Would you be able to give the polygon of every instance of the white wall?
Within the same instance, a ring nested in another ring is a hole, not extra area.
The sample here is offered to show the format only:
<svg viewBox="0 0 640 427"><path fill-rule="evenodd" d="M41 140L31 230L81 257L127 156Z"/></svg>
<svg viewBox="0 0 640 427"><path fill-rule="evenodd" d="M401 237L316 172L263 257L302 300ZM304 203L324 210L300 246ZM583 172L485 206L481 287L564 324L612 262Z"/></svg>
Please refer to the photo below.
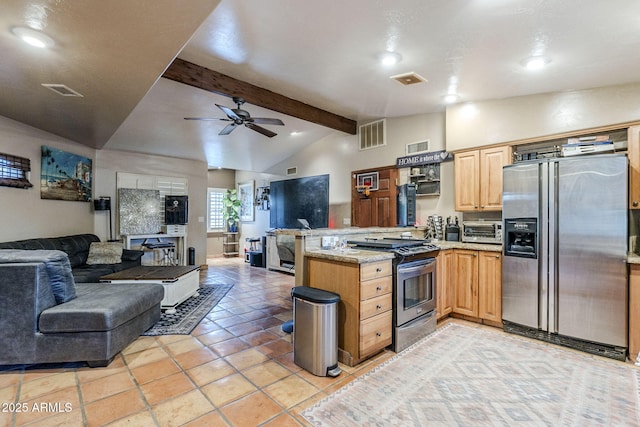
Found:
<svg viewBox="0 0 640 427"><path fill-rule="evenodd" d="M64 201L40 199L41 146L45 145L63 150L95 160L95 150L49 133L34 128L4 117L0 116L0 152L30 159L31 165L30 181L34 186L27 190L0 186L0 218L0 241L8 241L42 237L51 237L94 232L94 216L91 203L75 201Z"/></svg>
<svg viewBox="0 0 640 427"><path fill-rule="evenodd" d="M640 83L635 83L577 91L571 91L525 96L449 106L446 111L446 145L448 150L452 151L537 137L640 120Z"/></svg>
<svg viewBox="0 0 640 427"><path fill-rule="evenodd" d="M97 150L94 170L96 175L94 190L96 196L110 196L114 202L117 198L116 185L116 172L122 172L151 175L183 177L188 179L188 189L189 203L188 210L187 247L194 247L196 255L196 265L206 264L206 226L205 222L206 214L207 182L207 162L150 155L114 150ZM96 216L95 228L99 236L105 228L104 218ZM114 209L114 236L118 237L118 229L115 212L118 203L112 202L112 209Z"/></svg>
<svg viewBox="0 0 640 427"><path fill-rule="evenodd" d="M406 144L430 139L431 143L430 151L445 150L445 115L440 113L409 116L386 119L387 145L376 149L359 151L357 136L336 132L320 140L268 170L271 173L283 173L289 167L298 167L298 175L290 178L330 174L330 223L337 227L344 227L343 219L351 216L351 172L370 168L396 165L396 158L406 156ZM453 213L453 169L452 162L441 165L441 196L419 197L417 205L417 212L419 223L424 224L428 215L434 214L449 215ZM400 169L400 184L407 183L407 169Z"/></svg>

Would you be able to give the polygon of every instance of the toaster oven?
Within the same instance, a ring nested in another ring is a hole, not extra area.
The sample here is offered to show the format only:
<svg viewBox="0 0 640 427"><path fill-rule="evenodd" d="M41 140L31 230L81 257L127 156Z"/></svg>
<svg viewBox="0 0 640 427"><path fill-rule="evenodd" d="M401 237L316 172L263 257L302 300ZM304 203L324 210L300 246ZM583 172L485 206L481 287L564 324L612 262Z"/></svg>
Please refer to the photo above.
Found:
<svg viewBox="0 0 640 427"><path fill-rule="evenodd" d="M462 221L462 236L461 238L462 242L477 243L502 244L502 221Z"/></svg>

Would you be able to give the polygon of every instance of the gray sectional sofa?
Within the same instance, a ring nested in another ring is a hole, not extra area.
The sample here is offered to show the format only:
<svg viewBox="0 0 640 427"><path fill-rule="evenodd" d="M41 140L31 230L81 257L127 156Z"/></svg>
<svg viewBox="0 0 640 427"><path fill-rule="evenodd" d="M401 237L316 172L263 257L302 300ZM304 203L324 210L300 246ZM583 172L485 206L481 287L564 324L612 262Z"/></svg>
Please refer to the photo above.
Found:
<svg viewBox="0 0 640 427"><path fill-rule="evenodd" d="M98 264L88 265L87 261L91 245L94 242L98 243L100 240L96 235L90 234L78 234L68 236L45 238L38 238L0 243L0 249L51 250L59 250L65 252L68 256L76 283L85 283L98 282L100 277L119 271L141 265L141 259L144 253L138 250L122 250L121 263Z"/></svg>
<svg viewBox="0 0 640 427"><path fill-rule="evenodd" d="M15 365L70 362L86 362L92 367L108 365L114 356L160 319L161 311L160 304L165 292L161 284L127 284L75 283L67 253L56 250L28 250L0 249L0 343L0 365Z"/></svg>

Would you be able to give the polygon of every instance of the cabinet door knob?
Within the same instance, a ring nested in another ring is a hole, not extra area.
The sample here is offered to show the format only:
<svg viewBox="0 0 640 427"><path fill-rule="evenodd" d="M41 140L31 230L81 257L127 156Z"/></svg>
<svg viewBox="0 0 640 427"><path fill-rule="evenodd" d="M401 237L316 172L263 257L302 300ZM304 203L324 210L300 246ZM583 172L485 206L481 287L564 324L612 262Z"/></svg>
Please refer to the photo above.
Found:
<svg viewBox="0 0 640 427"><path fill-rule="evenodd" d="M379 304L376 306L377 310L379 310L383 307Z"/></svg>
<svg viewBox="0 0 640 427"><path fill-rule="evenodd" d="M500 258L500 255L497 255L495 256L497 260L498 259Z"/></svg>
<svg viewBox="0 0 640 427"><path fill-rule="evenodd" d="M377 267L379 268L376 268L376 272L382 272L382 268L381 267Z"/></svg>
<svg viewBox="0 0 640 427"><path fill-rule="evenodd" d="M378 292L382 290L383 289L379 286L377 286L376 289Z"/></svg>
<svg viewBox="0 0 640 427"><path fill-rule="evenodd" d="M473 256L476 257L477 257L477 253L474 253Z"/></svg>
<svg viewBox="0 0 640 427"><path fill-rule="evenodd" d="M632 204L633 207L637 207L639 204L639 202L637 201L633 201Z"/></svg>
<svg viewBox="0 0 640 427"><path fill-rule="evenodd" d="M483 208L486 206L482 205L479 207Z"/></svg>
<svg viewBox="0 0 640 427"><path fill-rule="evenodd" d="M381 337L381 332L376 332L376 336L379 337Z"/></svg>

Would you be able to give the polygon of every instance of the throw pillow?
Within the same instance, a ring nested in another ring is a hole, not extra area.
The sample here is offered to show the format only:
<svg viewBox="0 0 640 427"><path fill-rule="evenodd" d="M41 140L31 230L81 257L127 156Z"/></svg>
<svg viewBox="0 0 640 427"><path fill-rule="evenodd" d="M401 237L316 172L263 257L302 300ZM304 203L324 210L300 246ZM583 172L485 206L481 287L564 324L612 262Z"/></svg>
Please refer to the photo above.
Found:
<svg viewBox="0 0 640 427"><path fill-rule="evenodd" d="M101 264L114 264L121 263L122 261L123 244L119 242L92 242L89 249L89 252L86 264L90 265Z"/></svg>
<svg viewBox="0 0 640 427"><path fill-rule="evenodd" d="M50 285L56 301L59 304L69 301L76 298L76 289L71 267L66 253L58 250L0 250L0 263L33 263L40 262L44 263L49 280Z"/></svg>

